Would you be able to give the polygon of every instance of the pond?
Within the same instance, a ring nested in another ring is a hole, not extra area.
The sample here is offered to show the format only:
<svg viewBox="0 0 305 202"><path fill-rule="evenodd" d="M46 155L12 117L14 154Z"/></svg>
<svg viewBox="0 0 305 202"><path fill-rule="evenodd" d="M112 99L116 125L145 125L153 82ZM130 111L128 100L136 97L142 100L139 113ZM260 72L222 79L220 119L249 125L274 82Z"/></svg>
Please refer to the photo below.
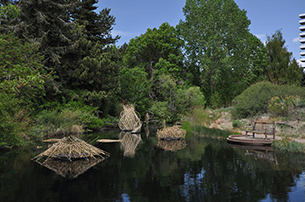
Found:
<svg viewBox="0 0 305 202"><path fill-rule="evenodd" d="M224 138L212 138L213 134L226 133L225 131L206 129L195 135L188 135L186 140L173 143L158 142L155 130L143 129L141 134L120 134L119 129L86 135L86 141L101 149L110 153L110 157L92 166L84 167L82 172L78 176L71 179L62 176L54 171L31 160L35 156L48 148L45 144L42 148L24 151L16 150L6 153L0 153L0 201L11 202L23 201L27 202L62 201L70 202L85 201L127 201L138 202L197 201L305 201L305 156L300 154L286 154L276 153L270 148L243 147L228 144ZM126 140L121 142L111 143L95 143L97 138L118 139L119 137Z"/></svg>

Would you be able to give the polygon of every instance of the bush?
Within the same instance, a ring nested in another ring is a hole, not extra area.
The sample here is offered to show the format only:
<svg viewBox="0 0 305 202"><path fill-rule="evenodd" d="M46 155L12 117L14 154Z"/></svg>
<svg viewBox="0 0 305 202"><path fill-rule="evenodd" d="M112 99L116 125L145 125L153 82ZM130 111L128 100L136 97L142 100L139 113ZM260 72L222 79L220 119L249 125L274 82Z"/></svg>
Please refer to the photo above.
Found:
<svg viewBox="0 0 305 202"><path fill-rule="evenodd" d="M23 138L22 138L29 124L29 118L27 113L25 109L22 109L19 105L19 100L13 95L7 94L4 92L0 92L0 144L0 148L11 148L15 146L21 146L23 143Z"/></svg>
<svg viewBox="0 0 305 202"><path fill-rule="evenodd" d="M234 119L243 118L254 116L261 113L266 113L268 109L269 103L272 97L281 96L281 97L286 96L300 96L300 98L305 98L305 92L303 88L294 86L284 85L274 85L269 82L260 82L253 85L246 89L243 93L236 97L233 101L234 108L232 110L232 116Z"/></svg>
<svg viewBox="0 0 305 202"><path fill-rule="evenodd" d="M39 137L47 136L60 135L64 135L69 134L73 131L73 127L78 126L80 130L85 129L89 130L90 129L101 128L106 124L110 124L111 120L109 119L99 119L95 114L97 108L91 106L85 105L81 102L69 102L69 103L62 105L57 106L56 108L51 110L49 109L41 111L36 117L36 127L32 129L33 134Z"/></svg>
<svg viewBox="0 0 305 202"><path fill-rule="evenodd" d="M278 115L284 115L288 114L288 112L296 106L296 102L299 98L301 96L275 96L277 97L272 97L270 101L269 102L268 111L273 114Z"/></svg>

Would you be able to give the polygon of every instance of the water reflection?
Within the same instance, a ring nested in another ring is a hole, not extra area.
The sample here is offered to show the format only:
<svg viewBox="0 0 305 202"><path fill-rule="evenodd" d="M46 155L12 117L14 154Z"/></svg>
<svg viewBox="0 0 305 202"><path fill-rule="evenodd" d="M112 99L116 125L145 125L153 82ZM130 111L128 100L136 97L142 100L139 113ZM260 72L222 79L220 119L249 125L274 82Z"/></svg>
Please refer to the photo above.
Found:
<svg viewBox="0 0 305 202"><path fill-rule="evenodd" d="M121 143L96 144L102 149L110 152L111 156L105 161L96 165L72 180L68 180L30 160L31 157L41 152L37 150L28 153L23 151L10 155L0 154L0 193L1 201L34 201L75 201L145 201L149 202L162 201L177 201L181 202L200 201L304 201L304 185L305 156L298 154L286 154L276 153L277 165L273 162L259 158L254 159L254 154L247 155L247 149L232 147L225 142L214 138L203 137L199 135L186 137L187 143L184 148L175 152L169 152L157 146L158 141L155 131L151 130L149 137L141 139L141 134L126 135L132 137L133 146L127 146L123 148L134 148L132 153L136 152L133 158L123 158ZM102 133L90 136L91 140L97 138L118 139L119 130L111 133ZM121 134L122 140L126 134ZM248 149L248 153L254 152ZM143 132L142 137L146 137ZM32 186L23 186L28 184Z"/></svg>
<svg viewBox="0 0 305 202"><path fill-rule="evenodd" d="M81 159L73 161L62 161L57 159L49 158L43 163L41 165L53 171L57 174L69 179L73 179L77 177L85 172L90 168L94 166L104 160L106 158L94 157L96 158Z"/></svg>
<svg viewBox="0 0 305 202"><path fill-rule="evenodd" d="M135 152L140 142L141 143L142 141L141 134L134 134L130 132L121 131L121 132L119 135L119 139L123 140L120 143L120 147L123 152L123 154L125 157L129 157L132 158L135 156Z"/></svg>
<svg viewBox="0 0 305 202"><path fill-rule="evenodd" d="M272 146L248 146L236 144L227 144L230 146L234 148L240 148L245 150L245 155L249 156L253 156L255 160L261 159L264 160L274 163L276 165L278 165L276 154Z"/></svg>
<svg viewBox="0 0 305 202"><path fill-rule="evenodd" d="M185 140L185 139L178 140L174 140L170 141L162 140L158 139L158 141L157 146L165 150L170 151L177 151L185 148L187 144Z"/></svg>

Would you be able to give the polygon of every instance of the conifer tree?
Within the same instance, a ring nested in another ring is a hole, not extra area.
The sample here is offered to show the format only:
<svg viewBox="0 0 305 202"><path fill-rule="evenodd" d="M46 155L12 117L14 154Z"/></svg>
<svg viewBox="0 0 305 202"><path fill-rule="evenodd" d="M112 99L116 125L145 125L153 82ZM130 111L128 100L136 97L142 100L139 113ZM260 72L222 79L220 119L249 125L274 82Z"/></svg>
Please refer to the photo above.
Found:
<svg viewBox="0 0 305 202"><path fill-rule="evenodd" d="M105 113L108 113L108 109L112 108L111 106L117 98L119 68L118 63L121 57L118 48L113 45L119 38L119 36L112 37L111 33L112 27L115 22L115 17L110 14L110 9L105 8L97 14L95 11L97 7L93 5L98 2L95 0L82 0L79 3L71 13L72 19L77 25L81 32L78 36L78 46L70 51L63 57L64 65L62 75L69 88L77 89L81 90L80 97L90 103L102 108Z"/></svg>
<svg viewBox="0 0 305 202"><path fill-rule="evenodd" d="M30 0L16 1L19 5L20 13L20 19L16 18L15 22L12 22L10 28L19 38L22 38L33 44L39 45L39 51L44 55L45 59L44 63L46 68L55 68L60 69L59 65L61 56L76 44L75 33L72 31L75 25L70 19L69 10L76 5L76 0L46 0L42 1Z"/></svg>

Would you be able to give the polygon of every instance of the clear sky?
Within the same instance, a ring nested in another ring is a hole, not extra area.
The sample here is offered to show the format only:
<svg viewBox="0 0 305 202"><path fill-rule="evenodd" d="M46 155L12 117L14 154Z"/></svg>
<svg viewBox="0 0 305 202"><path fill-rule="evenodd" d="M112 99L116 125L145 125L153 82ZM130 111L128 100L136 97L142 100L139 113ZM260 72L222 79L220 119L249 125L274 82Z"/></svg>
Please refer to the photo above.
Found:
<svg viewBox="0 0 305 202"><path fill-rule="evenodd" d="M185 6L185 0L155 0L151 1L145 0L99 0L98 6L98 10L105 8L111 8L111 15L116 16L116 24L113 28L113 35L121 35L121 39L117 42L119 46L126 42L127 44L130 39L145 33L148 28L157 28L164 22L168 22L170 25L175 26L179 23L180 19L184 19L182 8ZM275 33L276 30L281 29L283 36L286 41L286 46L289 52L292 52L294 57L298 60L300 59L299 40L299 14L305 13L305 0L234 0L240 8L246 10L248 19L251 20L250 31L252 33L264 42L266 39L266 35L270 36Z"/></svg>

